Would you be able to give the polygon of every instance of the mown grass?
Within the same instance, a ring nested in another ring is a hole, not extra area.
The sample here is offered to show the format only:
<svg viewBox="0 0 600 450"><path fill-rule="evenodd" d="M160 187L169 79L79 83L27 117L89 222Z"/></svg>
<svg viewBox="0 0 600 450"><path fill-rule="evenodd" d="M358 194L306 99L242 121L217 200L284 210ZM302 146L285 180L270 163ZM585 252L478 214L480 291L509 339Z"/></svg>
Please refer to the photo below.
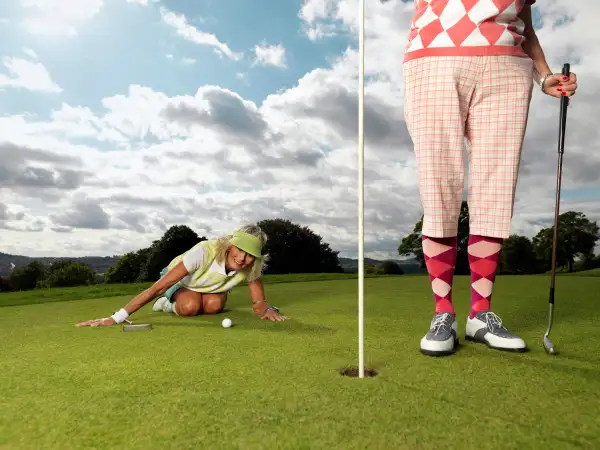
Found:
<svg viewBox="0 0 600 450"><path fill-rule="evenodd" d="M117 296L134 296L151 286L150 282L144 283L118 284L99 284L88 286L80 286L69 288L54 288L36 289L28 291L0 293L0 307L55 302L112 297ZM345 273L318 273L314 274L297 274L267 275L263 277L263 284L272 284L315 281L357 279L357 274ZM374 278L382 275L365 275L365 278Z"/></svg>
<svg viewBox="0 0 600 450"><path fill-rule="evenodd" d="M563 275L579 277L600 277L600 268L595 269L588 270L584 271L567 273L560 274Z"/></svg>
<svg viewBox="0 0 600 450"><path fill-rule="evenodd" d="M0 315L0 448L13 449L147 449L151 448L264 449L493 449L600 448L600 423L596 413L600 398L600 355L597 298L599 277L564 277L556 285L556 319L551 337L561 354L553 357L545 354L541 342L547 323L548 278L542 276L498 277L492 305L508 326L528 342L532 351L525 354L502 353L463 341L461 350L452 357L435 359L420 355L417 347L431 320L433 302L426 276L368 278L365 282L365 351L367 366L379 370L378 377L360 380L339 376L338 369L357 363L357 282L351 279L267 284L267 296L292 319L280 324L261 321L252 313L246 288L236 288L223 315L186 318L151 311L149 305L131 318L136 322L150 322L155 327L151 332L123 333L120 327L79 329L73 326L77 321L105 316L128 301L131 294L117 296L4 307ZM453 291L462 339L469 305L469 277L457 277ZM224 317L231 317L235 327L224 330L219 324Z"/></svg>

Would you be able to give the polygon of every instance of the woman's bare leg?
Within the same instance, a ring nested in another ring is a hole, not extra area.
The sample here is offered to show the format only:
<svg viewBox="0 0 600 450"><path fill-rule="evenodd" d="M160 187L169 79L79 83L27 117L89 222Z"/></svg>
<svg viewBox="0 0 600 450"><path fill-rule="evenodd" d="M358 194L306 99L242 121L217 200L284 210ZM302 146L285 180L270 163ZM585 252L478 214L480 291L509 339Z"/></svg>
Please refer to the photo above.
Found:
<svg viewBox="0 0 600 450"><path fill-rule="evenodd" d="M205 294L192 291L184 288L179 288L173 295L173 312L180 316L194 316L202 314L216 314L222 311L225 304L226 297L224 293Z"/></svg>

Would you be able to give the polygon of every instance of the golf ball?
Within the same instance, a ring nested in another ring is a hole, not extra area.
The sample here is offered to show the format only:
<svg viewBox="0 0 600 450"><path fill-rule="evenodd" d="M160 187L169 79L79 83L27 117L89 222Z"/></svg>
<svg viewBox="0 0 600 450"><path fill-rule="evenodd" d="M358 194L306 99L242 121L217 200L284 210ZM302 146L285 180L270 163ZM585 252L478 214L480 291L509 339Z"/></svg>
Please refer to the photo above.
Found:
<svg viewBox="0 0 600 450"><path fill-rule="evenodd" d="M228 328L231 327L232 323L231 319L227 318L222 321L222 325L224 328Z"/></svg>

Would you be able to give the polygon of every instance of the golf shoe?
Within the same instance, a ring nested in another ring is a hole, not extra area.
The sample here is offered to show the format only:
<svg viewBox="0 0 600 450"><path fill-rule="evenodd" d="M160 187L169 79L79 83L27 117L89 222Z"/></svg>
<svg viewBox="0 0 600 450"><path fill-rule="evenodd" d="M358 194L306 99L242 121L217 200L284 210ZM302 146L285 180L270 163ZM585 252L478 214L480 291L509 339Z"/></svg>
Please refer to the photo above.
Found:
<svg viewBox="0 0 600 450"><path fill-rule="evenodd" d="M421 339L420 348L421 353L430 356L439 356L448 355L453 353L458 342L456 321L454 315L449 313L439 313L434 316L429 330L426 335Z"/></svg>
<svg viewBox="0 0 600 450"><path fill-rule="evenodd" d="M502 320L495 314L489 311L481 311L472 319L468 317L466 325L466 338L467 340L485 344L492 349L521 352L526 351L526 343L519 337L509 332L502 324Z"/></svg>

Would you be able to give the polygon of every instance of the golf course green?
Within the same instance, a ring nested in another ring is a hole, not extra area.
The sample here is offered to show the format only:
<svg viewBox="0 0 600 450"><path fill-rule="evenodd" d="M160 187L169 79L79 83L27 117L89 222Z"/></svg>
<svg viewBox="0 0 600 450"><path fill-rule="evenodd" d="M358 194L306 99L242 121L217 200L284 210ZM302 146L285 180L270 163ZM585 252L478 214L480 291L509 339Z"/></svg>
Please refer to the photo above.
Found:
<svg viewBox="0 0 600 450"><path fill-rule="evenodd" d="M527 354L502 353L464 340L465 319L469 309L469 277L456 277L453 294L462 346L452 357L432 358L419 354L419 341L429 327L434 305L427 276L368 277L365 281L365 357L367 366L378 371L377 377L361 379L338 375L341 368L358 365L357 278L312 276L266 280L266 295L291 320L280 323L261 321L252 312L246 287L235 288L223 314L188 318L153 312L150 304L130 318L135 323L152 323L152 332L123 333L120 325L108 328L75 328L76 322L107 316L125 304L144 285L104 286L0 294L0 449L268 449L541 449L600 448L600 338L598 298L600 276L558 276L557 282L555 320L551 338L560 353L551 357L544 352L542 339L547 326L549 276L498 276L492 300L493 308L509 329L523 337L531 348ZM220 323L226 317L233 319L233 328L223 329Z"/></svg>

